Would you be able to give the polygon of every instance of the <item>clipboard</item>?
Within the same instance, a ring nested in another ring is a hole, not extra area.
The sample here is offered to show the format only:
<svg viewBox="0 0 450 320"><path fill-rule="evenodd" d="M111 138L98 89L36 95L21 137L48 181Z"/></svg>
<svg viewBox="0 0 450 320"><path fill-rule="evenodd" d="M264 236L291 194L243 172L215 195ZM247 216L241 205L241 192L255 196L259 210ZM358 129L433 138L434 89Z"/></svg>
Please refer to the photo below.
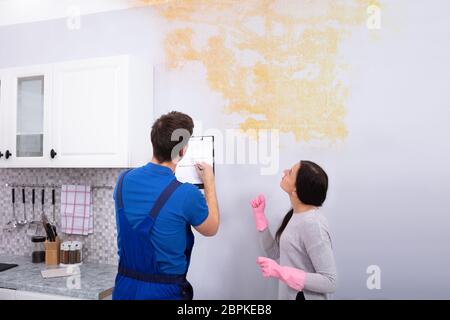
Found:
<svg viewBox="0 0 450 320"><path fill-rule="evenodd" d="M214 156L214 136L192 136L189 141L187 151L185 155L178 164L175 173L176 178L182 183L187 182L196 185L200 189L204 189L204 185L196 172L195 163L200 162L205 162L211 165L213 169L213 172L215 172Z"/></svg>

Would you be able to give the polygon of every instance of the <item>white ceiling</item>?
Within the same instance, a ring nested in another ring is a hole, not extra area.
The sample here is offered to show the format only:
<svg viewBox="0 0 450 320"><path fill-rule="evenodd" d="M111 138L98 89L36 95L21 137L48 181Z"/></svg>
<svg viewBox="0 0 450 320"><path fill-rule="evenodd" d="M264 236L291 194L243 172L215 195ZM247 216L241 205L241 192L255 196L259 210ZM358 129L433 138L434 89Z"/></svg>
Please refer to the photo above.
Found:
<svg viewBox="0 0 450 320"><path fill-rule="evenodd" d="M70 12L75 12L79 11L82 15L115 10L126 9L132 7L143 5L145 1L139 0L0 0L0 26L22 23L55 19L61 18L69 16Z"/></svg>

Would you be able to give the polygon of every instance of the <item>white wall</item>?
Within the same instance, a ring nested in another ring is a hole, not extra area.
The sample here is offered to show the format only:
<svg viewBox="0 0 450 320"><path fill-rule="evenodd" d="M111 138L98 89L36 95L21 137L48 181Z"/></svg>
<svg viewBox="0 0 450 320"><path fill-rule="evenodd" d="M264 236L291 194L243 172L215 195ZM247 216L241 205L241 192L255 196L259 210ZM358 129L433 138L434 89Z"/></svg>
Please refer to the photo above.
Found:
<svg viewBox="0 0 450 320"><path fill-rule="evenodd" d="M375 41L368 40L364 30L357 30L342 44L341 57L351 65L349 77L351 91L347 105L348 115L346 119L349 135L344 143L331 147L326 147L294 142L290 135L282 136L280 175L260 176L258 166L244 165L220 165L216 168L222 223L220 232L215 238L207 239L198 236L190 274L198 298L251 299L276 298L276 282L262 279L254 261L260 253L248 201L261 191L267 195L269 221L274 231L289 206L287 198L278 187L282 169L301 159L310 159L322 164L329 174L331 183L327 202L324 209L332 227L336 257L339 271L339 287L335 298L449 298L450 236L450 142L449 109L450 58L450 21L447 16L450 3L444 0L422 1L397 0L385 17L390 24L379 29ZM28 24L0 27L0 67L49 62L67 59L123 53L132 53L150 60L156 65L156 115L175 108L190 114L208 128L226 129L235 126L231 117L222 113L220 108L223 104L219 95L210 91L201 66L192 65L177 73L164 71L161 44L166 26L150 9L135 9L84 16L81 30L71 32L65 28L65 19ZM382 289L371 291L366 288L366 267L373 264L380 265L382 273Z"/></svg>
<svg viewBox="0 0 450 320"><path fill-rule="evenodd" d="M0 0L0 25L7 25L40 21L62 18L70 15L83 14L81 15L117 10L121 10L144 5L145 2L138 0Z"/></svg>

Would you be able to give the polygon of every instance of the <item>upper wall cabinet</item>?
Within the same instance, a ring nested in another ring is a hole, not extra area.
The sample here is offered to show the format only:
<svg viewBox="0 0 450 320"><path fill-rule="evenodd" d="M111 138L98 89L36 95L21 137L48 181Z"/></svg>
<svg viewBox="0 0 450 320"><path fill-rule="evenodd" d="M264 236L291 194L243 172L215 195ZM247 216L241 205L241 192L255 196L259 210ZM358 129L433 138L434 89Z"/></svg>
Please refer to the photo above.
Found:
<svg viewBox="0 0 450 320"><path fill-rule="evenodd" d="M51 65L11 69L6 73L4 97L4 103L5 115L3 123L4 141L4 161L3 166L20 167L47 166L47 160L44 153L48 148L50 140L51 93L52 86L51 75Z"/></svg>
<svg viewBox="0 0 450 320"><path fill-rule="evenodd" d="M6 133L3 146L10 156L0 158L0 166L7 167L130 167L142 165L150 160L151 150L149 132L153 119L153 71L151 66L129 56L110 57L57 63L52 65L18 68L5 70L7 86L5 90L5 112L6 124L2 124Z"/></svg>
<svg viewBox="0 0 450 320"><path fill-rule="evenodd" d="M6 88L5 85L6 83L4 74L0 71L0 162L6 154L4 154L5 150L5 135L6 133L4 129L5 129L6 112L5 93Z"/></svg>
<svg viewBox="0 0 450 320"><path fill-rule="evenodd" d="M70 166L101 166L106 163L112 166L120 166L127 163L128 159L127 148L128 117L127 84L127 72L128 68L126 59L112 58L56 64L54 68L54 87L52 121L53 138L50 151L50 158L54 159L57 164Z"/></svg>

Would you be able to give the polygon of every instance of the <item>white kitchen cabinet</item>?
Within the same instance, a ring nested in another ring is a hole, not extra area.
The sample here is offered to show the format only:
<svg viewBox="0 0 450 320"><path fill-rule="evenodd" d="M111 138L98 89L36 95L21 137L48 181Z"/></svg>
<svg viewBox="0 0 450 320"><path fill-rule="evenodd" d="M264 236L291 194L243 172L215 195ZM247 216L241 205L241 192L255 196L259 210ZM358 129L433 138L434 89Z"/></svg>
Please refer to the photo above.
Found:
<svg viewBox="0 0 450 320"><path fill-rule="evenodd" d="M54 66L53 130L54 130L52 148L57 153L54 159L54 165L60 167L124 167L143 164L149 160L150 154L139 157L140 149L146 149L149 144L148 138L153 116L152 112L153 94L152 71L151 67L125 56L60 63ZM142 142L139 149L133 149L135 138Z"/></svg>
<svg viewBox="0 0 450 320"><path fill-rule="evenodd" d="M7 90L6 72L4 70L0 70L0 167L2 162L1 160L4 160L6 149L7 151L6 143L6 139L5 139L7 132L6 133L7 117L8 117L7 110L6 94Z"/></svg>
<svg viewBox="0 0 450 320"><path fill-rule="evenodd" d="M5 117L4 110L4 102L3 100L4 96L3 92L4 90L4 86L5 82L4 81L3 76L0 72L0 161L4 154L4 141L3 141L5 133L3 132L4 126L3 122Z"/></svg>
<svg viewBox="0 0 450 320"><path fill-rule="evenodd" d="M143 165L150 160L151 152L149 134L153 119L153 70L150 65L130 56L115 56L110 57L61 62L43 66L16 68L5 70L7 86L5 90L6 102L5 112L7 121L2 126L5 131L5 148L12 154L8 159L0 157L0 167L130 167Z"/></svg>
<svg viewBox="0 0 450 320"><path fill-rule="evenodd" d="M44 167L49 166L50 162L46 154L46 150L48 150L51 137L50 123L51 117L51 93L52 89L51 72L51 66L47 65L16 68L9 69L5 71L6 78L5 103L5 116L3 124L5 151L4 161L1 166L14 167Z"/></svg>
<svg viewBox="0 0 450 320"><path fill-rule="evenodd" d="M17 290L15 296L15 300L84 300L80 298L79 298L57 295L48 294L33 292Z"/></svg>
<svg viewBox="0 0 450 320"><path fill-rule="evenodd" d="M85 300L85 299L67 296L42 293L11 289L4 288L0 288L0 300ZM104 299L107 300L112 296L109 296Z"/></svg>
<svg viewBox="0 0 450 320"><path fill-rule="evenodd" d="M16 290L3 288L0 288L0 300L15 300L16 298Z"/></svg>

